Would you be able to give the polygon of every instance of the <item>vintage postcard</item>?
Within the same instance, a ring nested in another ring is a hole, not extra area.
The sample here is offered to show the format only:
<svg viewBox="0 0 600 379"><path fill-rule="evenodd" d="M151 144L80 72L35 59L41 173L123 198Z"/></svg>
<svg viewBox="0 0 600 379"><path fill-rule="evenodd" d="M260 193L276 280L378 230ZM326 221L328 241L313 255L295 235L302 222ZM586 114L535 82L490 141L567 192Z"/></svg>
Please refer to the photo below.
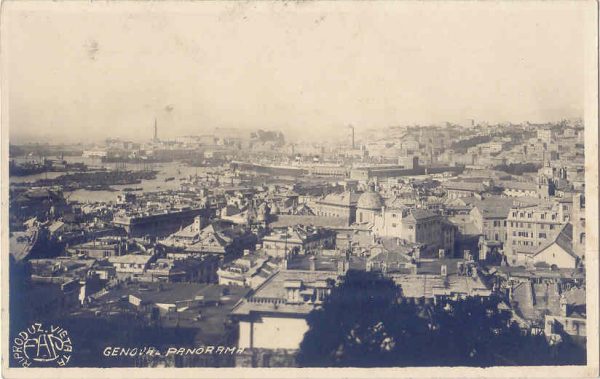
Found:
<svg viewBox="0 0 600 379"><path fill-rule="evenodd" d="M2 375L7 378L384 377L593 377L598 375L598 8L596 1L8 1L1 3L1 215Z"/></svg>

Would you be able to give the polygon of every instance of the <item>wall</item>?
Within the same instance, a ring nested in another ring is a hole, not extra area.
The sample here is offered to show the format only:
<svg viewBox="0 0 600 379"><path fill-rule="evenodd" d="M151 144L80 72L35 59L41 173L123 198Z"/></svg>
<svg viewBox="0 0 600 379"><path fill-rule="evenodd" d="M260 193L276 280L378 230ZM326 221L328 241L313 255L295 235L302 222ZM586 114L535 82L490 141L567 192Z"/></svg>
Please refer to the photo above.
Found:
<svg viewBox="0 0 600 379"><path fill-rule="evenodd" d="M287 349L298 349L305 333L309 328L304 318L295 318L261 317L253 322L243 321L239 321L239 329L240 333L239 338L238 347L243 348L248 348Z"/></svg>
<svg viewBox="0 0 600 379"><path fill-rule="evenodd" d="M544 262L551 266L551 265L555 265L560 268L576 268L576 259L569 254L563 249L555 243L548 247L543 251L534 257L534 262Z"/></svg>

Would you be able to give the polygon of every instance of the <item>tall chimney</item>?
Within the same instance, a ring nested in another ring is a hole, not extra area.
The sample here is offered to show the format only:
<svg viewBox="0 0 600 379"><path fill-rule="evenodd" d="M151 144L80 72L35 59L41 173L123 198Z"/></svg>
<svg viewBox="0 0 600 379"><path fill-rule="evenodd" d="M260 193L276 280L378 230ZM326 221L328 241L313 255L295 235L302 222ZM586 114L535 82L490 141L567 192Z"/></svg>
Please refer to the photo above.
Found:
<svg viewBox="0 0 600 379"><path fill-rule="evenodd" d="M154 132L154 141L158 141L158 131L157 124L157 120L155 117Z"/></svg>
<svg viewBox="0 0 600 379"><path fill-rule="evenodd" d="M560 300L560 310L561 316L566 317L568 316L568 303L565 297L561 297Z"/></svg>
<svg viewBox="0 0 600 379"><path fill-rule="evenodd" d="M340 257L337 261L337 270L339 274L346 274L346 271L347 273L349 267L349 263L346 257Z"/></svg>

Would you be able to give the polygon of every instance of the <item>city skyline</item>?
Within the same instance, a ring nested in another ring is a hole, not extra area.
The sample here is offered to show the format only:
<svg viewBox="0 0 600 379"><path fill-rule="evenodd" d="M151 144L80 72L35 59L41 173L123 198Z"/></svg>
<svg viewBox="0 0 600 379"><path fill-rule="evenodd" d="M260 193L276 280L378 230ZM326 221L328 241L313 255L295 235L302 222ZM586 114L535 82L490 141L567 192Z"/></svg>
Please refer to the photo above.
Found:
<svg viewBox="0 0 600 379"><path fill-rule="evenodd" d="M3 337L2 376L18 377L29 367L40 371L85 368L91 377L127 367L132 378L151 371L167 377L182 367L220 376L245 368L244 375L260 377L266 368L296 375L306 368L359 375L394 367L394 376L437 375L447 368L450 375L477 376L482 370L507 377L517 368L521 376L597 376L598 308L597 77L598 3L590 1L368 1L240 1L49 2L5 1L0 22L2 119L5 147L3 241Z"/></svg>
<svg viewBox="0 0 600 379"><path fill-rule="evenodd" d="M544 122L583 116L584 58L584 5L559 2L535 9L529 4L481 6L475 3L453 4L387 4L368 8L356 3L343 13L328 3L308 4L295 3L211 4L200 9L189 6L185 15L162 3L150 11L142 5L74 4L34 11L27 3L6 7L12 18L3 24L7 33L5 69L10 75L7 92L11 139L33 141L83 141L114 137L142 139L151 135L155 117L166 140L181 135L207 134L218 127L229 128L278 130L295 137L312 130L329 137L338 136L349 123L359 131L405 124L469 123L469 119L503 122ZM281 16L273 21L272 12ZM49 34L60 36L49 41Z"/></svg>

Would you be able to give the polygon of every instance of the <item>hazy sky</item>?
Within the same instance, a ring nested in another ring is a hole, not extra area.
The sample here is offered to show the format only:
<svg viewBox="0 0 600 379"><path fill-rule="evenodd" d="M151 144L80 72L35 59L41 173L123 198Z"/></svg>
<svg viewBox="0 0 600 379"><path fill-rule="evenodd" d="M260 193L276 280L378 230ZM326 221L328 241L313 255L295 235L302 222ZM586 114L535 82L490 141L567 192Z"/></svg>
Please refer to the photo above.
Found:
<svg viewBox="0 0 600 379"><path fill-rule="evenodd" d="M197 3L80 3L4 2L2 15L3 59L11 138L16 142L26 140L56 141L112 137L150 138L156 116L162 137L208 133L216 127L264 128L299 133L337 133L350 123L361 129L416 123L463 122L470 118L492 122L541 121L583 116L585 39L584 11L590 11L589 3L465 2L461 3L351 2L336 4L325 2L257 3L253 2Z"/></svg>

